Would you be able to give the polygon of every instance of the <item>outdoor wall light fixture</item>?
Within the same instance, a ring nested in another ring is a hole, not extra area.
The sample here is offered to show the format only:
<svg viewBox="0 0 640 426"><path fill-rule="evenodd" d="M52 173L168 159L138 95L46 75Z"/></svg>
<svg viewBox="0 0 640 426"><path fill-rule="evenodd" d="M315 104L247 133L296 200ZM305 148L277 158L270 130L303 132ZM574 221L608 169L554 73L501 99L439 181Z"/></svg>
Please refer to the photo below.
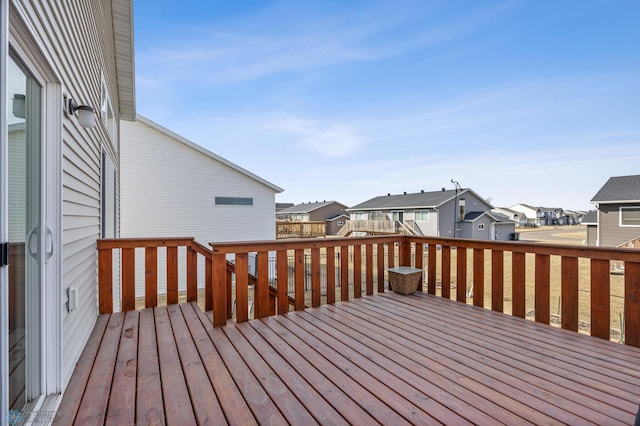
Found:
<svg viewBox="0 0 640 426"><path fill-rule="evenodd" d="M68 97L66 99L66 108L67 114L72 115L77 115L78 123L83 127L88 128L92 128L96 125L95 115L95 111L93 107L85 105L78 105L72 98Z"/></svg>

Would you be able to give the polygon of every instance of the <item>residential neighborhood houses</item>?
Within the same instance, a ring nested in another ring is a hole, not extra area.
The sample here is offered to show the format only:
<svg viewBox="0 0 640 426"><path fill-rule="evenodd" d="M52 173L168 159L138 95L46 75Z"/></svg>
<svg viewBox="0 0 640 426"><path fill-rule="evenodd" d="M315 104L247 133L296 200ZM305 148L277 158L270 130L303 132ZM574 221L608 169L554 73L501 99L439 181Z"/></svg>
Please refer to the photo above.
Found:
<svg viewBox="0 0 640 426"><path fill-rule="evenodd" d="M596 205L595 240L595 246L605 246L635 248L640 248L640 175L623 176L611 177L600 189L590 201ZM590 246L593 242L593 233L589 240Z"/></svg>

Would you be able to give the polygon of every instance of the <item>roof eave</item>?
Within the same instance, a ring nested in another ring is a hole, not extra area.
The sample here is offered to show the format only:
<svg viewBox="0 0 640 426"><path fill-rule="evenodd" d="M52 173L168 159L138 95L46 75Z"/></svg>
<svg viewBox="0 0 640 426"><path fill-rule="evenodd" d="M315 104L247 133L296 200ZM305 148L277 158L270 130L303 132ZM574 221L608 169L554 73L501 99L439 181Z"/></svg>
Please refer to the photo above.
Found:
<svg viewBox="0 0 640 426"><path fill-rule="evenodd" d="M135 67L134 44L133 13L133 4L132 0L112 0L112 14L114 37L115 59L119 106L119 118L131 121L135 119L136 115L135 88Z"/></svg>

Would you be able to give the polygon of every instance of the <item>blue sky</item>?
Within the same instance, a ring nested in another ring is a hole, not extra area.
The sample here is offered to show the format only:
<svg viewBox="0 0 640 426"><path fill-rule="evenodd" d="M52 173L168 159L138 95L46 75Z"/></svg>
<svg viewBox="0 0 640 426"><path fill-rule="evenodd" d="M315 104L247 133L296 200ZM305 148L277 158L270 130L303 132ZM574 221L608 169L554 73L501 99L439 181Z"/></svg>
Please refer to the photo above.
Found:
<svg viewBox="0 0 640 426"><path fill-rule="evenodd" d="M640 173L640 2L621 0L440 1L420 0L196 1L134 0L137 112L285 189L276 201L299 203L332 199L351 206L381 194L452 188L451 178L491 199L495 206L510 206L518 202L571 209L590 209L590 200L609 177Z"/></svg>

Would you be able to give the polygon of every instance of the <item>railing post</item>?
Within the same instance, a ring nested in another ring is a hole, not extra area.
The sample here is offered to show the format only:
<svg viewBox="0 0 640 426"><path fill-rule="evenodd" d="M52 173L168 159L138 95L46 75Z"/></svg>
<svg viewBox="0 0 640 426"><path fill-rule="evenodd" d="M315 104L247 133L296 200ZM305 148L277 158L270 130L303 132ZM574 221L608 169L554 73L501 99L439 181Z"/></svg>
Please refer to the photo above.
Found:
<svg viewBox="0 0 640 426"><path fill-rule="evenodd" d="M326 247L326 268L327 304L331 304L335 303L336 274L335 265L335 251L334 247Z"/></svg>
<svg viewBox="0 0 640 426"><path fill-rule="evenodd" d="M456 248L456 258L457 262L456 277L456 300L462 303L466 303L467 270L467 248L458 246Z"/></svg>
<svg viewBox="0 0 640 426"><path fill-rule="evenodd" d="M400 238L399 245L400 243L399 252L399 260L400 266L411 266L411 243L406 236Z"/></svg>
<svg viewBox="0 0 640 426"><path fill-rule="evenodd" d="M276 273L277 283L277 295L278 293L277 309L278 315L289 311L288 294L288 254L286 250L279 250L277 253L277 269Z"/></svg>
<svg viewBox="0 0 640 426"><path fill-rule="evenodd" d="M415 245L415 262L414 260L415 267L424 271L424 244L421 242L416 242ZM417 288L417 292L423 292L424 272L420 276ZM428 277L427 278L427 287L430 285Z"/></svg>
<svg viewBox="0 0 640 426"><path fill-rule="evenodd" d="M349 299L349 247L343 244L340 248L340 256L341 294L341 301L348 301Z"/></svg>
<svg viewBox="0 0 640 426"><path fill-rule="evenodd" d="M550 324L550 255L536 254L535 257L535 321L546 324Z"/></svg>
<svg viewBox="0 0 640 426"><path fill-rule="evenodd" d="M187 246L187 301L190 302L197 301L197 277L198 279L197 270L197 252L193 250L191 246Z"/></svg>
<svg viewBox="0 0 640 426"><path fill-rule="evenodd" d="M474 259L473 260L473 303L475 306L484 307L484 249L474 249L473 252Z"/></svg>
<svg viewBox="0 0 640 426"><path fill-rule="evenodd" d="M504 312L504 252L501 250L492 250L491 257L491 262L492 288L491 292L492 298L491 305L491 309L498 312Z"/></svg>
<svg viewBox="0 0 640 426"><path fill-rule="evenodd" d="M365 248L366 252L366 276L365 287L366 295L373 295L373 244L366 244Z"/></svg>
<svg viewBox="0 0 640 426"><path fill-rule="evenodd" d="M99 288L99 314L108 314L113 313L113 300L112 291L113 283L112 266L113 258L112 249L104 249L98 248L98 268L99 274L98 278Z"/></svg>
<svg viewBox="0 0 640 426"><path fill-rule="evenodd" d="M236 253L235 256L236 291L236 322L239 323L247 321L249 317L248 314L248 253Z"/></svg>
<svg viewBox="0 0 640 426"><path fill-rule="evenodd" d="M591 259L591 335L597 337L603 338L608 340L610 337L610 260L605 260ZM629 272L625 271L625 275Z"/></svg>
<svg viewBox="0 0 640 426"><path fill-rule="evenodd" d="M226 302L227 298L226 271L226 255L214 253L212 263L212 275L213 287L212 296L213 318L213 323L214 327L225 325L227 320L227 311Z"/></svg>
<svg viewBox="0 0 640 426"><path fill-rule="evenodd" d="M442 246L442 251L441 258L442 256L441 266L442 270L441 275L442 279L441 290L442 297L447 299L451 299L451 247L447 245L448 246ZM430 251L432 247L430 243ZM433 248L435 249L435 245Z"/></svg>
<svg viewBox="0 0 640 426"><path fill-rule="evenodd" d="M226 282L227 288L226 295L226 299L227 319L232 319L233 315L233 294L232 290L233 278L233 272L227 267L226 274Z"/></svg>
<svg viewBox="0 0 640 426"><path fill-rule="evenodd" d="M320 270L320 249L316 247L311 249L311 294L312 307L320 306L321 302Z"/></svg>
<svg viewBox="0 0 640 426"><path fill-rule="evenodd" d="M131 310L135 310L135 248L122 248L122 301L121 310L122 312Z"/></svg>
<svg viewBox="0 0 640 426"><path fill-rule="evenodd" d="M431 242L428 246L428 293L434 295L436 294L436 281L437 249L437 245L432 243ZM444 287L444 279L441 284L441 291Z"/></svg>
<svg viewBox="0 0 640 426"><path fill-rule="evenodd" d="M254 291L254 296L255 318L263 318L269 315L269 287L268 264L268 252L261 251L257 253L257 282Z"/></svg>
<svg viewBox="0 0 640 426"><path fill-rule="evenodd" d="M356 243L353 247L353 271L354 293L354 298L360 298L362 295L362 275L361 270L362 262L361 245Z"/></svg>
<svg viewBox="0 0 640 426"><path fill-rule="evenodd" d="M526 301L525 296L525 283L526 261L525 253L512 252L512 315L522 318L525 318L526 309L525 306Z"/></svg>
<svg viewBox="0 0 640 426"><path fill-rule="evenodd" d="M305 306L305 301L304 299L305 295L304 284L305 276L304 253L304 249L296 249L294 252L294 284L295 306L295 310L303 310Z"/></svg>
<svg viewBox="0 0 640 426"><path fill-rule="evenodd" d="M205 311L213 311L213 278L212 255L210 255L205 257Z"/></svg>
<svg viewBox="0 0 640 426"><path fill-rule="evenodd" d="M640 263L625 261L625 293L624 306L625 344L640 347Z"/></svg>
<svg viewBox="0 0 640 426"><path fill-rule="evenodd" d="M384 247L385 247L384 243L378 243L376 251L377 263L377 289L378 293L384 293L385 290L384 285L385 260L385 251Z"/></svg>
<svg viewBox="0 0 640 426"><path fill-rule="evenodd" d="M148 308L157 306L157 301L158 297L157 290L157 247L147 247L145 250L145 307Z"/></svg>
<svg viewBox="0 0 640 426"><path fill-rule="evenodd" d="M578 266L578 257L573 257L561 256L561 328L573 331L578 331ZM609 326L607 317L607 336L609 333ZM606 304L609 305L609 298L607 294L606 300ZM593 301L591 307L593 308ZM593 313L592 320L593 322Z"/></svg>
<svg viewBox="0 0 640 426"><path fill-rule="evenodd" d="M174 304L178 303L179 299L178 290L178 251L177 247L173 246L169 246L166 248L167 276L167 304Z"/></svg>

